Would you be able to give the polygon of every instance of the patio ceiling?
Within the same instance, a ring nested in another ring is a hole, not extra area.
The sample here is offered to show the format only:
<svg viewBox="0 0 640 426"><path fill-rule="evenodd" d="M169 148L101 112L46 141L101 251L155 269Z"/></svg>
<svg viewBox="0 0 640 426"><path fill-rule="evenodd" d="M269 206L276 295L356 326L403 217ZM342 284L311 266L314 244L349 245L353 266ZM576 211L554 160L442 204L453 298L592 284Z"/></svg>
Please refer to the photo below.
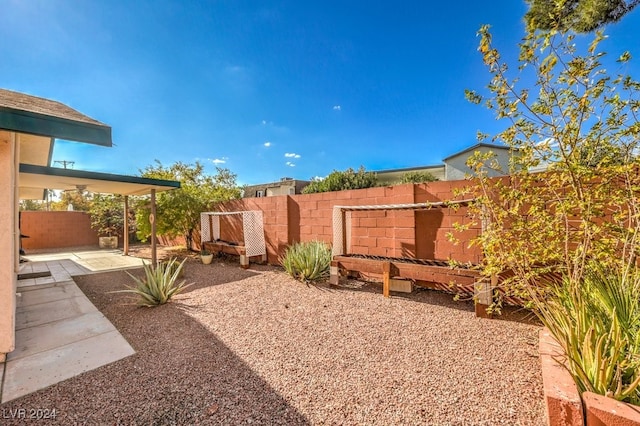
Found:
<svg viewBox="0 0 640 426"><path fill-rule="evenodd" d="M72 190L81 189L96 193L104 193L126 195L141 195L150 194L153 188L158 192L180 188L180 183L176 181L164 180L86 171L32 165L28 164L20 164L19 179L19 187L20 199L43 199L44 189L61 190Z"/></svg>

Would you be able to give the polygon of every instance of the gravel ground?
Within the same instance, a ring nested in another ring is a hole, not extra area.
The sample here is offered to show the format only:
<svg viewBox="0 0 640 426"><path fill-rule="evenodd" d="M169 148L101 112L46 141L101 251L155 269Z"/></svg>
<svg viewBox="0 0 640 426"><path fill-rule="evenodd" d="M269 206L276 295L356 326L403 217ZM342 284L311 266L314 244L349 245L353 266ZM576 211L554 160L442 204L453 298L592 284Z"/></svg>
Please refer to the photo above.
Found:
<svg viewBox="0 0 640 426"><path fill-rule="evenodd" d="M139 308L130 303L128 294L109 293L132 281L123 271L76 277L78 285L138 352L134 355L1 406L3 411L22 408L56 408L58 424L222 424L443 425L545 425L537 335L540 327L515 313L498 320L476 319L471 303L453 301L450 295L429 291L384 299L379 286L352 281L336 288L323 284L309 286L292 280L278 268L252 265L250 270L241 270L235 261L216 260L212 265L201 265L197 259L187 259L185 280L196 283L171 303L157 308ZM20 424L3 418L0 424Z"/></svg>

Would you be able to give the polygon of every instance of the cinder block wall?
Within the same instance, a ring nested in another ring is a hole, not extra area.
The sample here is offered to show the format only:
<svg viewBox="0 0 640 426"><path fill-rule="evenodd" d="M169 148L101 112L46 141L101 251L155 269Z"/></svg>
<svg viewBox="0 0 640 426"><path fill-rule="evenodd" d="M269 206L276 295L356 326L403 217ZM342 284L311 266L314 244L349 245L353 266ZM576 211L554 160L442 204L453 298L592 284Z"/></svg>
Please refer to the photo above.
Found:
<svg viewBox="0 0 640 426"><path fill-rule="evenodd" d="M284 251L293 237L290 236L290 231L293 227L289 220L290 201L289 196L275 196L273 197L249 198L220 203L212 207L212 211L232 212L236 211L259 210L263 212L263 223L269 263L278 263L278 258ZM221 221L221 240L239 242L244 241L241 216L232 216L228 217L222 216Z"/></svg>
<svg viewBox="0 0 640 426"><path fill-rule="evenodd" d="M90 215L86 212L72 211L22 211L21 216L21 234L30 236L22 239L22 246L25 251L32 249L59 248L98 245L98 235L91 227Z"/></svg>
<svg viewBox="0 0 640 426"><path fill-rule="evenodd" d="M454 190L462 188L469 183L464 181L450 181L415 185L413 184L313 194L242 199L218 204L211 209L217 211L263 210L264 226L269 262L276 263L288 245L300 241L321 240L331 244L333 236L333 207L337 205L370 205L449 201L463 198L454 196ZM348 253L394 257L412 257L477 263L482 256L478 247L469 247L469 243L480 231L480 224L475 224L469 231L457 232L454 227L455 223L471 223L466 206L456 210L435 208L425 211L352 211L351 244ZM240 216L221 220L221 239L238 242L243 240ZM447 237L450 232L459 239L458 243L450 242Z"/></svg>
<svg viewBox="0 0 640 426"><path fill-rule="evenodd" d="M321 240L331 244L333 237L333 207L337 205L370 205L449 201L462 198L454 196L454 191L468 185L466 181L440 181L416 185L412 184L313 194L240 199L213 205L211 211L234 211L259 210L263 212L265 237L269 262L276 264L288 245L301 241ZM471 223L466 206L457 210L436 208L424 211L352 211L351 244L347 253L395 257L412 257L477 263L482 256L478 247L469 247L469 243L480 231L479 223L463 233L455 231L454 223ZM89 245L97 245L97 234L90 228L90 216L83 212L29 212L22 212L22 233L31 237L23 240L23 249L56 248ZM244 241L241 216L222 216L221 221L221 240L240 242ZM171 239L159 237L162 244L184 244L184 238ZM461 241L453 244L446 237L450 232ZM200 241L197 231L193 238L196 247Z"/></svg>

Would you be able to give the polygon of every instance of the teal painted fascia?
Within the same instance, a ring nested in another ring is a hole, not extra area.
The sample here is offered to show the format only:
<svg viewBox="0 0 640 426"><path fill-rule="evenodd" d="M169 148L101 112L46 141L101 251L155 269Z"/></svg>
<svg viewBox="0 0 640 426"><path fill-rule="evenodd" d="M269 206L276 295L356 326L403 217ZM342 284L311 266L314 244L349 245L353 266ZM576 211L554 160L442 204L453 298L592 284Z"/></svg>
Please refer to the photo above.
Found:
<svg viewBox="0 0 640 426"><path fill-rule="evenodd" d="M73 169L55 168L21 163L18 170L22 173L39 174L49 176L56 176L100 180L114 182L120 182L172 188L180 188L180 182L177 181L147 178L136 176L119 175L99 172L95 172Z"/></svg>
<svg viewBox="0 0 640 426"><path fill-rule="evenodd" d="M112 140L111 127L105 125L101 125L66 119L24 111L17 111L12 109L0 107L0 129L61 139L73 141L89 143L108 147L112 146Z"/></svg>

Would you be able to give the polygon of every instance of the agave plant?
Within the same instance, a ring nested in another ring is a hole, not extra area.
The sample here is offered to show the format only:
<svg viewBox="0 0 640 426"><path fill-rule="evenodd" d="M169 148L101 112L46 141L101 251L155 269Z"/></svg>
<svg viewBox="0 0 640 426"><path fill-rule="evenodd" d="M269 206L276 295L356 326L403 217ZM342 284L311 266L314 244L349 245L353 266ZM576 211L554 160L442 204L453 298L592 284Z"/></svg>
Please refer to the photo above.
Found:
<svg viewBox="0 0 640 426"><path fill-rule="evenodd" d="M286 272L296 279L305 282L326 278L329 274L331 258L331 251L330 246L321 241L310 241L297 243L289 247L280 259L280 261Z"/></svg>
<svg viewBox="0 0 640 426"><path fill-rule="evenodd" d="M180 263L174 258L167 262L159 262L155 267L145 264L144 269L145 277L139 278L127 273L135 281L135 286L127 286L127 289L118 291L125 293L132 293L139 296L138 305L142 306L151 307L161 305L166 303L175 295L181 292L192 284L185 284L184 280L178 283L177 280L183 268L186 259Z"/></svg>
<svg viewBox="0 0 640 426"><path fill-rule="evenodd" d="M627 273L604 268L597 265L591 265L584 278L580 283L572 283L567 277L563 282L551 283L551 295L544 300L538 299L536 304L539 317L562 346L567 357L566 365L576 382L580 391L589 391L634 404L640 405L640 273L636 268Z"/></svg>

